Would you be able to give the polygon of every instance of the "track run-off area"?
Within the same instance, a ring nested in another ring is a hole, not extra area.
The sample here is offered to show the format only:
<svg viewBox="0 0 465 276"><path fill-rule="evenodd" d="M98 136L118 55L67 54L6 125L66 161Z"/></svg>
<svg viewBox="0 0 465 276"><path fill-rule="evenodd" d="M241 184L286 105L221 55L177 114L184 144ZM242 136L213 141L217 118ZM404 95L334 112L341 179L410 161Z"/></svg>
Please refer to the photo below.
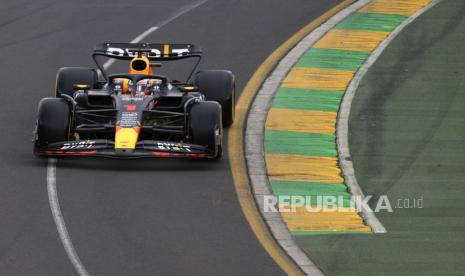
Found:
<svg viewBox="0 0 465 276"><path fill-rule="evenodd" d="M388 231L384 234L354 235L295 235L297 242L307 253L315 264L327 275L463 275L465 254L464 248L465 236L464 214L465 190L464 180L465 152L465 57L464 53L465 3L461 1L441 1L410 24L389 44L361 81L355 94L349 120L349 135L350 151L357 180L364 193L372 196L371 208L379 197L386 196L392 205L393 212L382 212L375 214Z"/></svg>
<svg viewBox="0 0 465 276"><path fill-rule="evenodd" d="M378 52L374 52L391 41L409 21L419 15L421 10L428 8L429 0L409 1L397 1L375 0L373 1L358 1L362 6L358 6L353 14L339 20L337 24L312 45L300 58L283 78L277 90L267 115L264 136L266 165L269 182L274 194L278 197L278 205L283 206L293 201L287 197L307 197L306 202L293 211L280 213L290 232L295 235L336 234L350 233L354 234L369 233L386 233L385 229L370 209L366 211L346 208L353 206L354 196L364 196L353 176L353 167L346 164L351 159L348 147L343 143L348 140L347 125L348 113L343 114L339 111L349 111L353 96L354 78L364 71L359 69L365 64L376 60ZM311 206L325 205L325 202L316 202L322 197L333 198L339 211L329 211L325 208L313 211L307 211Z"/></svg>
<svg viewBox="0 0 465 276"><path fill-rule="evenodd" d="M286 78L279 79L273 74L264 86L268 89L274 89L275 81L282 81L276 94L266 122L265 142L266 164L270 184L273 192L278 198L278 204L285 206L287 202L281 202L281 198L293 196L316 198L322 196L343 197L344 201L338 207L343 208L349 205L350 195L347 188L343 184L343 175L339 168L337 157L341 151L340 144L336 149L336 121L341 115L337 113L343 93L347 88L354 90L358 85L349 87L353 77L365 62L371 65L388 44L413 20L439 1L372 1L352 15L346 18L314 44L291 69ZM318 239L324 234L338 235L351 233L382 233L386 231L382 225L381 231L371 225L368 218L365 222L354 212L307 212L305 207L294 211L280 213L283 221L299 243L311 257L320 247L307 246L299 241ZM251 149L251 171L254 175L260 168L255 165L258 159L253 156L261 154ZM256 111L252 111L251 118L258 121L266 105L260 104ZM270 91L262 90L257 98L262 101L269 97ZM326 273L332 274L325 267L321 267L318 260L314 262ZM269 216L270 226L275 227L275 218ZM418 199L411 198L412 204L410 208L420 208L414 204ZM260 185L257 189L260 198L264 186ZM257 136L257 131L252 131L249 136ZM253 176L257 182L262 182L261 178ZM375 201L381 196L388 196L375 194ZM344 154L344 158L350 160L350 155ZM332 256L327 262L332 262L336 256ZM367 133L363 132L358 134L361 138ZM247 142L256 143L251 139L247 138ZM353 192L354 187L349 184L349 188ZM380 50L370 54L380 46ZM327 246L323 245L323 250L327 250ZM341 274L345 271L341 265ZM363 66L363 71L370 67ZM340 132L337 140L341 139ZM398 270L393 273L403 272Z"/></svg>

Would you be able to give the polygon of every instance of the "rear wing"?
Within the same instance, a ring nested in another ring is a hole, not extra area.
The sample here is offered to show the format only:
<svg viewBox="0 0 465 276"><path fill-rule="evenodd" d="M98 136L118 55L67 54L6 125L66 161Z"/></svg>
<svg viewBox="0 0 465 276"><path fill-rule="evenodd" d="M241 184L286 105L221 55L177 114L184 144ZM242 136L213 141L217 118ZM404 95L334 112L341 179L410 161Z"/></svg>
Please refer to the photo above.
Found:
<svg viewBox="0 0 465 276"><path fill-rule="evenodd" d="M145 43L103 43L95 46L93 53L93 56L98 55L124 60L129 60L143 53L151 60L157 61L164 60L183 59L193 57L201 57L202 53L201 49L191 44L167 44Z"/></svg>
<svg viewBox="0 0 465 276"><path fill-rule="evenodd" d="M97 58L99 56L104 56L110 58L121 60L130 60L138 56L145 55L150 61L159 61L176 60L190 58L197 58L198 60L191 72L186 82L189 81L200 62L202 55L201 49L192 44L154 43L102 43L95 46L92 56L98 68L106 80L107 78L104 67L100 64Z"/></svg>

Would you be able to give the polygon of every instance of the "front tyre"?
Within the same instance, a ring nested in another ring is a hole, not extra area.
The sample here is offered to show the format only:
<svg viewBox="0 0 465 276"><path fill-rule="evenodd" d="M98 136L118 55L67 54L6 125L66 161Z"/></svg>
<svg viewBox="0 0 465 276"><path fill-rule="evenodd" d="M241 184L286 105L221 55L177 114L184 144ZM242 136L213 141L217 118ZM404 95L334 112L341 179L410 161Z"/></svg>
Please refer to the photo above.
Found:
<svg viewBox="0 0 465 276"><path fill-rule="evenodd" d="M38 110L35 133L33 141L34 145L34 153L38 154L39 149L50 143L65 141L69 141L70 115L70 107L66 100L61 98L44 98L39 102Z"/></svg>
<svg viewBox="0 0 465 276"><path fill-rule="evenodd" d="M221 107L217 102L209 101L205 101L194 104L191 108L189 115L189 139L190 143L205 146L212 154L213 152L214 159L220 159L222 156L222 143L223 141L222 136L223 132L222 125L222 114Z"/></svg>

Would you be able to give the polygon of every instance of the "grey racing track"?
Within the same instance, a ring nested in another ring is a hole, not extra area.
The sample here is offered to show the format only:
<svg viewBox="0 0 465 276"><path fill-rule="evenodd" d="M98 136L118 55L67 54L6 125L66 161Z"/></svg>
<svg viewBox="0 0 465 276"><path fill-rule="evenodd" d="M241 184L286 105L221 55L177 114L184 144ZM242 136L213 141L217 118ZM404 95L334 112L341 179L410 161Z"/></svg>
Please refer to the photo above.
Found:
<svg viewBox="0 0 465 276"><path fill-rule="evenodd" d="M235 154L226 152L225 158L218 163L187 160L157 160L59 159L57 165L57 191L63 215L76 251L90 275L279 275L283 273L259 243L245 220L236 196L228 162L228 154ZM43 97L52 95L56 70L63 66L93 66L90 54L95 43L110 41L127 42L190 3L184 0L171 1L167 0L156 1L142 0L129 1L85 0L81 1L23 0L0 0L0 122L2 131L0 137L0 275L72 275L76 273L62 246L50 211L46 186L46 161L32 156L31 136L38 101ZM200 67L231 70L236 74L239 93L260 63L276 48L299 29L338 3L338 0L269 0L239 1L211 0L162 27L144 40L148 42L187 42L201 45L206 55Z"/></svg>

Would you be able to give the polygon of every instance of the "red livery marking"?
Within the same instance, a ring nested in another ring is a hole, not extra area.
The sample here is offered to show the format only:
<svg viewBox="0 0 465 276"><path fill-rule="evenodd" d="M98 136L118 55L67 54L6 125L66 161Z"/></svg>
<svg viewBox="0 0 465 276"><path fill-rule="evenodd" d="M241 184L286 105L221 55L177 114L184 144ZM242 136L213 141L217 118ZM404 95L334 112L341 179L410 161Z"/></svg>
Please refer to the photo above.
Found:
<svg viewBox="0 0 465 276"><path fill-rule="evenodd" d="M170 153L162 152L152 152L152 155L160 157L170 157Z"/></svg>
<svg viewBox="0 0 465 276"><path fill-rule="evenodd" d="M125 105L125 109L128 111L136 111L136 105Z"/></svg>
<svg viewBox="0 0 465 276"><path fill-rule="evenodd" d="M52 150L47 150L39 152L41 155L52 156L86 156L98 154L96 150L90 151L72 151ZM155 157L169 158L176 157L202 158L212 158L214 157L210 154L202 153L179 153L159 152L154 151L150 154ZM139 157L147 157L147 155L143 156ZM139 156L138 155L136 153L135 157Z"/></svg>
<svg viewBox="0 0 465 276"><path fill-rule="evenodd" d="M203 158L211 158L212 156L208 154L200 153L176 153L158 152L152 152L153 157L154 156L161 157L184 157Z"/></svg>
<svg viewBox="0 0 465 276"><path fill-rule="evenodd" d="M45 151L45 155L49 155L64 156L81 156L92 155L96 153L95 149L94 151L86 151L78 152L54 151Z"/></svg>

